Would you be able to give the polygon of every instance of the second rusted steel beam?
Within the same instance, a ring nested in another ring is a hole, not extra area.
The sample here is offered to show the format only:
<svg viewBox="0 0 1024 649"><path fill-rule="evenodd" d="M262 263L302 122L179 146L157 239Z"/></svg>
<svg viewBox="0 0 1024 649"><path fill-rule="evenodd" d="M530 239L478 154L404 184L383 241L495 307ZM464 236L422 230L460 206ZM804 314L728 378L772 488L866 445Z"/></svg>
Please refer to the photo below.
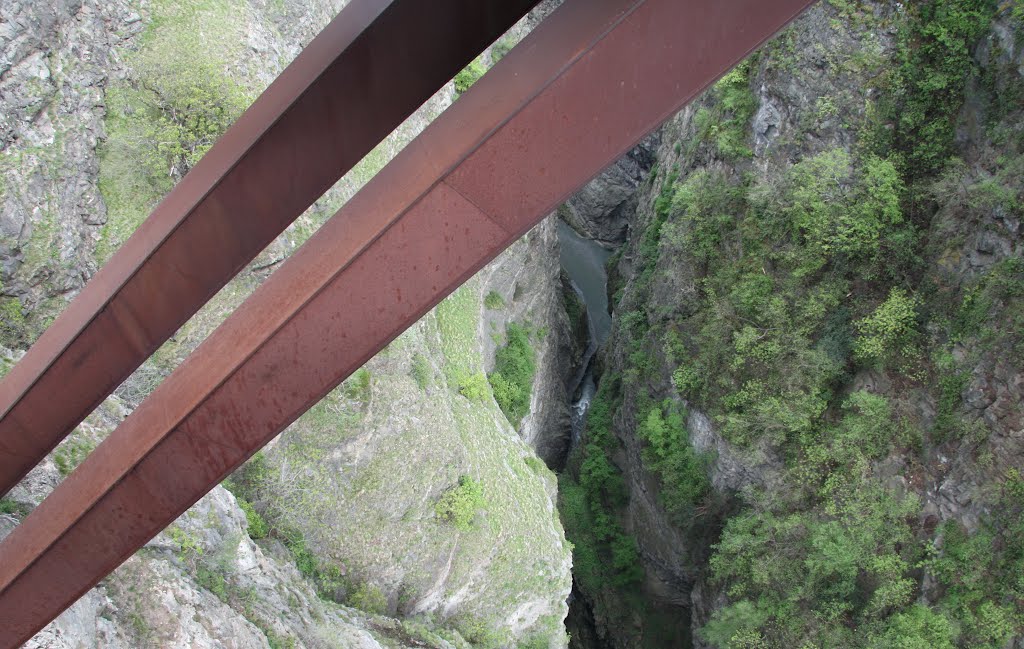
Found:
<svg viewBox="0 0 1024 649"><path fill-rule="evenodd" d="M288 261L179 368L0 545L0 649L24 641L152 537L359 366L581 186L807 6L810 0L569 0L409 146Z"/></svg>
<svg viewBox="0 0 1024 649"><path fill-rule="evenodd" d="M196 311L358 161L471 60L526 13L537 0L352 0L170 193L141 227L94 277L0 384L0 496L10 489Z"/></svg>

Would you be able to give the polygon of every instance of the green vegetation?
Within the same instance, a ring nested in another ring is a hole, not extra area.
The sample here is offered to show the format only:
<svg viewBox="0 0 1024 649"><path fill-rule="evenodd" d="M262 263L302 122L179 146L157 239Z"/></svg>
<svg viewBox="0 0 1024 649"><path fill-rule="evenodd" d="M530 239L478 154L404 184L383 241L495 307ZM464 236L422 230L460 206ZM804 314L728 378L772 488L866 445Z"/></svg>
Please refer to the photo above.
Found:
<svg viewBox="0 0 1024 649"><path fill-rule="evenodd" d="M58 470L62 476L67 476L94 450L96 443L81 433L74 432L54 450L53 458Z"/></svg>
<svg viewBox="0 0 1024 649"><path fill-rule="evenodd" d="M20 517L27 515L29 511L29 508L11 499L4 498L0 500L0 514L14 515Z"/></svg>
<svg viewBox="0 0 1024 649"><path fill-rule="evenodd" d="M480 78L485 74L486 69L480 58L477 58L459 72L454 78L455 92L457 97L465 92Z"/></svg>
<svg viewBox="0 0 1024 649"><path fill-rule="evenodd" d="M679 218L666 226L663 233L672 245L685 248L702 262L707 263L717 252L735 226L735 215L744 208L745 189L730 184L723 174L702 169L688 176L684 183L675 184L673 177L664 185L656 208L660 208L659 218L667 219L670 211L678 214ZM648 254L652 258L657 250L651 250Z"/></svg>
<svg viewBox="0 0 1024 649"><path fill-rule="evenodd" d="M264 538L268 535L270 530L269 526L265 520L256 510L252 504L243 498L238 497L237 500L239 506L245 514L247 521L247 530L250 537L254 540L258 540Z"/></svg>
<svg viewBox="0 0 1024 649"><path fill-rule="evenodd" d="M963 437L967 432L967 428L959 415L959 411L962 401L962 394L969 382L969 375L965 372L958 369L951 355L941 353L935 362L936 368L940 373L938 380L939 391L937 403L937 410L933 425L933 429L931 437L933 442L942 443L953 437Z"/></svg>
<svg viewBox="0 0 1024 649"><path fill-rule="evenodd" d="M501 294L496 291L492 290L485 297L484 303L487 308L493 310L499 310L504 308L506 304L505 300Z"/></svg>
<svg viewBox="0 0 1024 649"><path fill-rule="evenodd" d="M916 258L907 248L917 241L913 229L901 216L902 182L893 163L870 155L858 157L833 149L800 161L775 182L754 183L715 171L697 171L681 182L673 172L665 178L639 249L642 267L638 304L645 304L643 297L663 253L692 255L702 263L699 295L688 318L651 327L651 314L641 311L623 319L637 345L654 338L676 364L672 380L679 393L711 412L729 438L743 444L765 437L777 445L811 431L822 416L837 384L856 360L874 360L867 352L855 359L853 318L873 307L874 295L868 291L866 303L850 304L842 298L859 278L873 278L883 287L906 274ZM909 329L899 332L900 342L913 337ZM866 319L866 334L873 335Z"/></svg>
<svg viewBox="0 0 1024 649"><path fill-rule="evenodd" d="M497 403L513 427L518 428L523 417L528 414L535 370L535 352L530 341L530 330L515 323L508 323L506 330L507 343L495 351L495 370L487 377Z"/></svg>
<svg viewBox="0 0 1024 649"><path fill-rule="evenodd" d="M479 309L478 291L464 284L436 307L435 314L446 362L444 369L445 376L450 387L456 390L470 376L479 371L479 360L474 352L477 345L476 338Z"/></svg>
<svg viewBox="0 0 1024 649"><path fill-rule="evenodd" d="M589 592L597 592L604 587L630 588L638 584L643 575L635 540L626 533L615 512L626 503L627 491L621 473L611 460L611 455L619 445L612 429L612 418L621 401L618 381L613 377L604 377L588 411L586 443L570 461L578 469L559 477L559 507L567 537L573 544L573 561L575 578L583 583Z"/></svg>
<svg viewBox="0 0 1024 649"><path fill-rule="evenodd" d="M421 353L417 352L413 355L410 373L413 378L421 390L425 390L431 385L433 377L433 370L428 359Z"/></svg>
<svg viewBox="0 0 1024 649"><path fill-rule="evenodd" d="M886 455L896 435L890 407L883 397L857 392L844 404L844 416L829 434L808 446L801 460L792 467L792 480L803 487L803 497L794 507L770 497L728 520L710 564L716 580L727 585L732 603L701 631L708 641L719 647L731 647L732 638L740 631L760 638L767 646L875 646L861 643L865 636L887 633L890 615L911 603L917 583L911 572L923 556L908 521L918 513L917 499L893 494L871 478L868 460Z"/></svg>
<svg viewBox="0 0 1024 649"><path fill-rule="evenodd" d="M4 377L10 372L13 367L15 363L13 357L9 355L0 356L0 378Z"/></svg>
<svg viewBox="0 0 1024 649"><path fill-rule="evenodd" d="M162 0L151 4L152 19L141 39L141 47L125 58L131 72L125 80L113 83L106 92L107 115L106 120L107 138L101 150L100 188L108 208L108 219L96 254L104 262L148 215L157 202L186 174L252 100L239 82L225 74L231 63L241 58L238 53L244 42L241 6L233 0L186 0L182 2Z"/></svg>
<svg viewBox="0 0 1024 649"><path fill-rule="evenodd" d="M27 331L27 326L21 303L17 298L0 299L0 345L14 349L22 348L26 345Z"/></svg>
<svg viewBox="0 0 1024 649"><path fill-rule="evenodd" d="M199 539L178 525L172 525L168 531L172 541L177 545L177 552L195 579L196 583L226 603L243 599L245 595L238 586L229 579L231 564L234 560L240 538L227 539L222 549L212 555L207 554Z"/></svg>
<svg viewBox="0 0 1024 649"><path fill-rule="evenodd" d="M659 497L666 509L680 521L690 518L693 514L694 506L702 500L710 488L707 472L707 458L699 457L693 450L686 427L685 414L679 405L667 398L661 405L652 406L642 420L637 423L637 435L647 443L643 458L647 467L661 478L662 488L659 492Z"/></svg>
<svg viewBox="0 0 1024 649"><path fill-rule="evenodd" d="M888 112L896 124L890 145L902 154L904 161L903 172L910 177L928 176L941 169L953 155L955 122L963 103L966 84L976 72L976 65L971 55L971 48L980 38L988 27L996 9L996 0L943 0L906 5L907 17L901 24L899 65L892 73L887 96L892 97Z"/></svg>
<svg viewBox="0 0 1024 649"><path fill-rule="evenodd" d="M495 64L503 58L508 52L512 50L516 43L514 43L510 37L503 37L492 46L491 51L492 62Z"/></svg>
<svg viewBox="0 0 1024 649"><path fill-rule="evenodd" d="M914 338L916 332L917 310L918 301L898 288L893 288L887 300L880 305L874 312L854 324L860 335L854 343L854 355L858 360L870 362L899 356L908 357L915 355Z"/></svg>
<svg viewBox="0 0 1024 649"><path fill-rule="evenodd" d="M924 563L947 589L940 606L944 613L955 621L960 633L954 636L962 646L994 649L1005 646L1008 639L1020 633L1024 625L1024 480L1018 470L1009 470L1005 476L994 499L991 514L977 533L970 534L955 522L947 522L941 530L942 547L931 546Z"/></svg>
<svg viewBox="0 0 1024 649"><path fill-rule="evenodd" d="M755 55L740 63L717 82L711 91L717 100L713 107L701 107L694 118L698 135L694 140L693 145L703 140L713 144L718 153L725 159L733 161L749 157L753 155L748 143L749 139L749 126L757 108L757 100L752 90L753 78L757 71L759 57Z"/></svg>
<svg viewBox="0 0 1024 649"><path fill-rule="evenodd" d="M487 378L481 371L477 373L460 377L458 384L458 393L472 401L478 403L483 403L491 396L491 392Z"/></svg>
<svg viewBox="0 0 1024 649"><path fill-rule="evenodd" d="M757 638L761 646L926 647L1002 647L1021 631L1024 555L1022 501L1024 483L1016 471L1008 475L990 516L977 534L970 534L953 522L945 523L940 531L942 547L915 543L908 516L916 511L912 499L897 500L883 488L843 471L822 475L816 486L825 499L817 508L780 515L771 511L744 513L729 520L711 564L717 578L727 583L732 603L703 628L702 635L716 647L738 647L738 638ZM932 609L913 602L918 581L913 570L923 567L933 573L943 585L942 596ZM837 455L835 445L831 451L833 461L856 452L851 445Z"/></svg>
<svg viewBox="0 0 1024 649"><path fill-rule="evenodd" d="M332 562L321 559L308 545L304 533L291 523L290 512L302 511L305 516L324 517L336 504L323 482L322 471L328 449L342 441L353 423L358 417L357 404L349 400L354 395L361 398L368 388L368 380L361 379L356 373L297 421L279 442L272 459L263 451L257 452L223 484L235 495L247 519L249 536L254 539L273 538L281 542L290 553L300 573L312 581L321 598L337 602L343 601L348 586L339 567Z"/></svg>
<svg viewBox="0 0 1024 649"><path fill-rule="evenodd" d="M526 465L534 472L540 474L547 470L546 464L536 456L530 455L523 458Z"/></svg>
<svg viewBox="0 0 1024 649"><path fill-rule="evenodd" d="M435 512L440 519L452 524L455 528L461 531L468 531L472 529L474 520L478 511L485 508L487 504L484 494L483 486L470 476L464 475L459 478L458 484L444 493L435 506Z"/></svg>
<svg viewBox="0 0 1024 649"><path fill-rule="evenodd" d="M350 377L346 379L342 385L342 390L345 396L349 399L363 403L369 402L372 392L372 386L371 375L368 369L361 367L354 372Z"/></svg>
<svg viewBox="0 0 1024 649"><path fill-rule="evenodd" d="M1024 364L1024 338L1018 334L1024 330L1024 259L1014 257L995 264L989 272L980 277L968 287L949 326L951 340L958 342L975 339L981 351L1001 350L1011 355L1018 364Z"/></svg>
<svg viewBox="0 0 1024 649"><path fill-rule="evenodd" d="M1024 216L1019 179L1024 166L1012 80L979 72L972 51L997 11L996 2L951 0L911 4L889 16L854 1L832 0L830 25L845 34L852 23L866 50L861 54L819 53L836 74L852 76L797 117L805 132L780 134L775 155L785 150L791 165L766 156L748 164L753 77L760 62L769 73L804 74L775 60L795 56L784 38L758 62L721 81L693 112L696 139L674 143L681 167L654 170L648 180L653 197L617 270L633 274L614 283L618 312L607 364L621 375L603 377L579 453L560 482L560 505L580 584L589 593L617 589L630 610L629 588L611 583L629 567L613 558L615 547L628 547L615 532L624 504L624 485L612 458L621 456L617 435L643 440L642 461L659 480L661 502L695 551L708 550L712 584L725 590L729 601L698 634L717 649L764 648L1002 647L1024 632L1023 565L1024 488L1015 470L979 491L985 513L976 531L933 520L916 497L933 474L936 454L952 452L983 474L1008 463L989 440L991 421L976 415L977 367L1024 363L1024 262L1004 248L990 254L1011 257L963 272L972 236L991 229L1001 241L1007 236L996 220ZM705 412L742 460L756 467L766 456L780 461L778 480L768 469L770 492L717 493L710 489L706 463L691 447L683 404ZM959 150L954 136L968 86L977 98L971 110L985 121L962 130L983 129L996 151ZM899 31L895 67L860 34L893 28ZM811 137L837 125L853 137L830 145ZM879 88L872 99L844 94L849 86Z"/></svg>
<svg viewBox="0 0 1024 649"><path fill-rule="evenodd" d="M276 536L281 540L292 556L299 572L314 583L318 595L324 599L340 603L342 602L348 585L343 576L340 567L332 563L321 560L307 545L306 540L301 531L296 528L287 526L282 526L274 530Z"/></svg>
<svg viewBox="0 0 1024 649"><path fill-rule="evenodd" d="M272 629L269 625L263 624L264 625L256 624L266 637L269 645L271 649L293 649L297 646L295 638L289 636L283 637Z"/></svg>
<svg viewBox="0 0 1024 649"><path fill-rule="evenodd" d="M846 286L845 272L830 267L819 238L804 237L799 224L806 213L786 210L786 204L768 200L754 209L751 188L718 174L702 174L679 184L670 176L661 194L672 197L665 202L664 248L673 254L693 248L705 259L703 294L691 319L652 333L661 339L666 352L679 363L672 378L681 395L700 404L714 415L727 437L744 443L763 436L779 444L789 435L809 431L814 420L823 412L831 384L847 361L840 348L838 359L814 343L814 333L839 314L840 297ZM810 282L801 280L816 266L818 270ZM809 178L798 166L791 172L799 178ZM656 250L648 264L655 265L660 254ZM652 335L641 328L634 331L635 336ZM765 273L767 267L778 268L778 275Z"/></svg>
<svg viewBox="0 0 1024 649"><path fill-rule="evenodd" d="M792 168L783 181L782 188L760 188L761 208L772 216L771 225L791 231L797 248L791 252L801 261L794 270L802 275L817 272L827 264L840 267L875 261L882 250L882 237L903 221L900 203L904 185L891 161L871 156L855 161L843 149L834 149L803 160Z"/></svg>
<svg viewBox="0 0 1024 649"><path fill-rule="evenodd" d="M584 319L586 307L582 300L573 289L563 290L563 300L570 325L573 327L586 324Z"/></svg>
<svg viewBox="0 0 1024 649"><path fill-rule="evenodd" d="M387 613L388 609L387 599L382 591L374 585L369 583L361 583L347 599L347 604L353 607L375 615L383 615Z"/></svg>
<svg viewBox="0 0 1024 649"><path fill-rule="evenodd" d="M484 649L498 649L510 645L510 639L507 632L493 628L486 621L470 616L463 616L454 624L463 637L475 647L480 647Z"/></svg>
<svg viewBox="0 0 1024 649"><path fill-rule="evenodd" d="M148 642L152 633L146 621L138 611L134 611L129 614L129 623L137 639Z"/></svg>

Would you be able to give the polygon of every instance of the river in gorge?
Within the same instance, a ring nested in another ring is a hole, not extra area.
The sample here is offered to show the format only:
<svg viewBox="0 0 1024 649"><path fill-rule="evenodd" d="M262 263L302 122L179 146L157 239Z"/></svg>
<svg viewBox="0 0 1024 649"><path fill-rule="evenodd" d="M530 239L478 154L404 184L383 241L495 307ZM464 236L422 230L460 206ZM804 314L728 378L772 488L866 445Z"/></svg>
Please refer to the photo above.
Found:
<svg viewBox="0 0 1024 649"><path fill-rule="evenodd" d="M612 253L593 241L582 237L563 221L558 220L561 267L570 279L572 287L586 308L588 331L587 348L571 385L571 439L567 455L576 447L582 435L586 414L597 388L594 373L594 363L597 351L609 336L612 322L608 307L606 264ZM605 649L597 633L590 605L578 590L574 579L573 590L569 600L569 614L565 625L571 636L570 649Z"/></svg>
<svg viewBox="0 0 1024 649"><path fill-rule="evenodd" d="M597 389L594 369L596 353L609 337L612 321L608 302L606 265L612 253L593 241L581 236L563 221L558 220L561 266L570 279L573 289L586 307L588 330L587 348L573 382L571 418L572 435L569 448L569 455L579 442L583 431L587 412ZM570 649L611 649L611 645L603 633L599 633L591 602L579 589L574 579L573 589L568 601L569 611L565 626L570 634ZM643 646L688 648L692 646L688 627L689 615L688 610L680 618L680 610L676 606L650 601L648 615L659 618L658 633L645 638Z"/></svg>
<svg viewBox="0 0 1024 649"><path fill-rule="evenodd" d="M586 307L588 330L588 345L579 370L573 382L572 425L572 437L569 451L579 442L587 410L596 391L596 384L593 372L594 359L597 351L609 335L612 323L608 307L606 262L612 253L591 240L582 237L563 221L558 220L561 266L571 280L572 286Z"/></svg>

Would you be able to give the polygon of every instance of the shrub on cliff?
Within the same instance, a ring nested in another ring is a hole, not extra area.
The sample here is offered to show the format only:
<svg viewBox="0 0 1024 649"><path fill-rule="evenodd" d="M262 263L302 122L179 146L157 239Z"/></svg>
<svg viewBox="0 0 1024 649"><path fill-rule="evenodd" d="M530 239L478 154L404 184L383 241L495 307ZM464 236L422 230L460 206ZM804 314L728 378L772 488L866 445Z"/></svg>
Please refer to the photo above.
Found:
<svg viewBox="0 0 1024 649"><path fill-rule="evenodd" d="M502 411L513 427L518 427L523 417L528 413L535 369L535 352L530 342L530 333L528 329L511 322L506 329L507 343L495 352L495 371L488 376L496 400Z"/></svg>
<svg viewBox="0 0 1024 649"><path fill-rule="evenodd" d="M435 512L439 518L454 525L459 531L469 531L472 527L473 520L477 511L484 508L487 504L481 483L469 476L464 475L459 478L458 484L444 493L435 506Z"/></svg>

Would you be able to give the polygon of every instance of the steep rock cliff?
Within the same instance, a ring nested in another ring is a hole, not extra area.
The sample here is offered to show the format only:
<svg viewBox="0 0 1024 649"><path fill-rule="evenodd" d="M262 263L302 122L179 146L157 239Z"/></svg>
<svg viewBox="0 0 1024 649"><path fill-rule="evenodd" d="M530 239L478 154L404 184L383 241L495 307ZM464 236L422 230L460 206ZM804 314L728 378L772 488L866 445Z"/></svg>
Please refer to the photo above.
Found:
<svg viewBox="0 0 1024 649"><path fill-rule="evenodd" d="M96 268L91 255L99 231L107 215L97 184L99 161L96 148L104 133L104 88L123 69L118 49L142 29L141 19L126 2L95 2L71 0L51 3L27 2L5 3L0 10L0 228L0 276L4 316L4 337L7 344L26 344L59 311L67 294L80 288Z"/></svg>
<svg viewBox="0 0 1024 649"><path fill-rule="evenodd" d="M1021 12L1016 6L964 1L909 5L881 2L823 2L663 127L655 171L639 186L629 239L612 267L615 326L587 433L561 494L578 580L604 641L614 646L674 646L684 632L677 618L692 614L696 646L730 647L855 646L1006 646L1023 633L1015 579L1020 559L1020 313Z"/></svg>

